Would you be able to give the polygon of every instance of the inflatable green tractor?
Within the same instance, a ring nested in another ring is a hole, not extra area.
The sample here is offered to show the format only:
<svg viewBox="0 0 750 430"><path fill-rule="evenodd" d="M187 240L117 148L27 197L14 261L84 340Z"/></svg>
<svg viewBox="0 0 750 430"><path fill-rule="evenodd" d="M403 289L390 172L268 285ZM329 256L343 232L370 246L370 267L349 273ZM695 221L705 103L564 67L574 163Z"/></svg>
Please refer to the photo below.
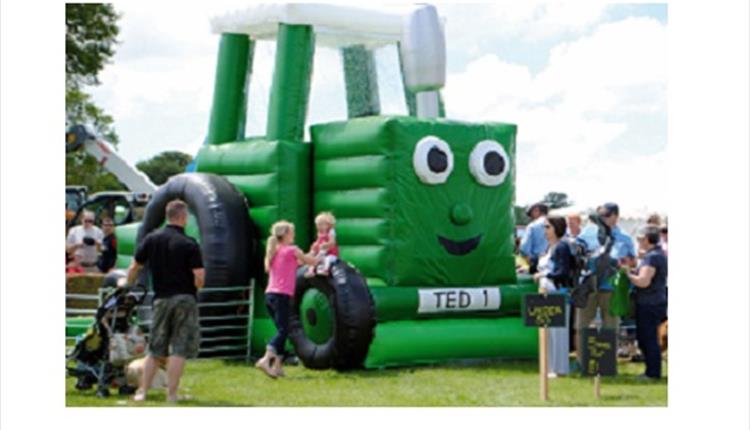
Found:
<svg viewBox="0 0 750 430"><path fill-rule="evenodd" d="M194 217L193 234L201 241L207 273L207 290L255 282L255 304L251 323L252 353L259 354L275 330L262 300L267 276L260 270L265 239L272 224L283 218L296 224L298 245L307 248L314 233L314 214L330 210L337 218L336 229L341 261L333 266L330 276L299 277L291 325L290 345L304 364L312 368L369 368L487 357L534 357L537 353L537 330L525 328L519 315L522 295L536 290L529 278L517 279L514 261L515 125L497 123L474 124L443 119L439 91L445 79L445 45L441 23L433 6L420 6L401 14L368 12L342 6L275 5L218 17L212 23L214 31L221 34L213 102L207 141L196 157L196 172L176 176L155 193L137 237L162 224L166 201L178 197L188 201ZM315 43L342 48L349 120L310 126L310 142L304 141L304 134ZM244 137L248 85L256 39L276 38L276 56L265 137ZM373 48L388 43L398 43L406 99L409 103L409 116L380 116ZM136 243L121 239L122 266L126 265ZM134 226L119 229L120 236L136 237ZM236 300L228 294L219 300Z"/></svg>

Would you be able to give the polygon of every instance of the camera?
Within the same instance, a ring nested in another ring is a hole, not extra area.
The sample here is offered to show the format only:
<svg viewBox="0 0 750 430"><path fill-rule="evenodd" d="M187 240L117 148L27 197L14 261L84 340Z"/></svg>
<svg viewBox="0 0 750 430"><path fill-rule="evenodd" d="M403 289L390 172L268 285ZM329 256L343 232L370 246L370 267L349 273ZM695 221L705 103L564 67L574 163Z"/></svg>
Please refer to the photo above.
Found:
<svg viewBox="0 0 750 430"><path fill-rule="evenodd" d="M95 242L94 238L90 237L84 237L83 239L83 243L88 246L92 246L95 245L96 242Z"/></svg>

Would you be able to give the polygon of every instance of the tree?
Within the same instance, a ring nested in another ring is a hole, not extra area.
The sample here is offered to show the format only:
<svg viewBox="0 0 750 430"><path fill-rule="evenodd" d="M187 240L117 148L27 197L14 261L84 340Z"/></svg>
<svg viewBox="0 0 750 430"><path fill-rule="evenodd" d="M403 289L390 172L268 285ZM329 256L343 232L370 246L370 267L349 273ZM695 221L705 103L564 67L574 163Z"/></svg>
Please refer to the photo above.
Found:
<svg viewBox="0 0 750 430"><path fill-rule="evenodd" d="M90 193L105 190L125 190L126 188L118 181L114 175L108 172L97 163L96 159L82 150L66 154L66 185L86 185ZM95 131L106 140L110 142L116 147L119 138L112 127L113 121L112 117L106 114L90 100L90 96L76 88L66 91L66 121L69 125L83 123L87 123L93 126Z"/></svg>
<svg viewBox="0 0 750 430"><path fill-rule="evenodd" d="M521 206L514 206L514 211L515 221L517 225L526 225L530 222L530 218L527 216L526 212L526 208L525 208Z"/></svg>
<svg viewBox="0 0 750 430"><path fill-rule="evenodd" d="M558 192L550 192L545 195L542 201L544 203L551 209L556 209L571 206L574 202L568 200L568 197L566 193Z"/></svg>
<svg viewBox="0 0 750 430"><path fill-rule="evenodd" d="M85 85L99 85L98 74L109 62L114 53L119 31L117 24L119 17L111 4L66 4L66 126L83 123L91 125L96 133L117 147L119 139L113 127L113 118L93 103L90 96L83 90ZM99 166L95 159L82 151L66 155L66 185L86 185L90 193L105 190L121 190L125 188L114 176Z"/></svg>
<svg viewBox="0 0 750 430"><path fill-rule="evenodd" d="M66 8L66 86L79 88L83 85L99 85L98 74L113 56L119 30L117 23L119 17L112 4L76 4L67 3Z"/></svg>
<svg viewBox="0 0 750 430"><path fill-rule="evenodd" d="M183 152L175 151L165 151L148 160L137 163L136 167L147 175L155 185L159 185L163 184L173 175L184 172L188 164L192 163L192 156Z"/></svg>

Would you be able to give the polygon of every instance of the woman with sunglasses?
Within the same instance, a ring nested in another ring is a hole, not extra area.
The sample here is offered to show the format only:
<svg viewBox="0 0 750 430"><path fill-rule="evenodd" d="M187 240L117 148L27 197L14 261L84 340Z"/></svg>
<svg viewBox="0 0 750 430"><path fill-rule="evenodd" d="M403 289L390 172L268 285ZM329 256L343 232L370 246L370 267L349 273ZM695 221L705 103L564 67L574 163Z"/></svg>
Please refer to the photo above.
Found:
<svg viewBox="0 0 750 430"><path fill-rule="evenodd" d="M568 288L572 287L573 283L571 271L573 257L568 243L562 239L566 232L567 226L565 218L557 216L550 216L545 221L544 228L545 236L549 245L547 251L539 260L539 272L534 275L534 279L539 285L541 292L567 294ZM548 329L549 333L548 340L548 349L549 377L555 377L559 375L565 375L569 373L569 334L568 317L565 327L557 327ZM570 306L566 302L566 314L570 313Z"/></svg>

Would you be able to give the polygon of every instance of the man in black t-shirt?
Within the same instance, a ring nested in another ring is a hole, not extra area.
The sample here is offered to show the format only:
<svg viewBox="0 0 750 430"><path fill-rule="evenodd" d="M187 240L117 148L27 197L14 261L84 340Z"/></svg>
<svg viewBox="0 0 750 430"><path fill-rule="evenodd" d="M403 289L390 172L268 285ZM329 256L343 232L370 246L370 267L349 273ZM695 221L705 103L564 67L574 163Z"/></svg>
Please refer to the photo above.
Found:
<svg viewBox="0 0 750 430"><path fill-rule="evenodd" d="M102 219L102 229L104 236L101 247L101 253L98 259L97 264L98 269L103 273L107 273L115 266L117 258L117 239L115 233L113 219L106 217Z"/></svg>
<svg viewBox="0 0 750 430"><path fill-rule="evenodd" d="M140 270L147 262L152 276L154 294L152 327L150 332L149 351L144 364L143 379L133 400L144 401L158 366L167 362L167 372L168 386L167 401L174 402L178 401L177 390L184 368L186 359L197 357L200 338L200 330L198 322L197 290L203 287L205 275L200 248L197 242L185 234L184 229L188 215L187 206L183 201L175 200L168 203L166 209L167 225L163 228L148 234L138 246L128 274L128 284L134 283Z"/></svg>

